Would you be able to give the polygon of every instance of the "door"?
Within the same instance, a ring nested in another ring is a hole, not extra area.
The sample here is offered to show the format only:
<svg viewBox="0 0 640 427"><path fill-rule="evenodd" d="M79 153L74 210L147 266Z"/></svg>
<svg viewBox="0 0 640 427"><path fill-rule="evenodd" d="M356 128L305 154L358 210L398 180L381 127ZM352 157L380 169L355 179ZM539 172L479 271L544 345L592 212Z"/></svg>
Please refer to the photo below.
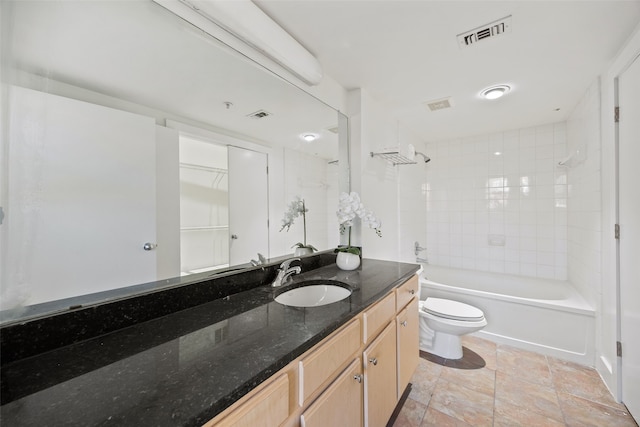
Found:
<svg viewBox="0 0 640 427"><path fill-rule="evenodd" d="M637 334L640 329L640 264L637 257L640 252L640 192L638 188L638 162L640 158L640 89L640 59L636 59L632 65L618 77L618 95L620 110L619 133L619 171L619 218L620 230L619 253L620 307L622 352L621 367L622 400L636 420L640 420L640 341Z"/></svg>
<svg viewBox="0 0 640 427"><path fill-rule="evenodd" d="M255 151L229 146L228 150L229 184L229 233L230 237L229 256L229 265L247 264L251 259L256 259L258 252L268 257L268 190L267 155Z"/></svg>
<svg viewBox="0 0 640 427"><path fill-rule="evenodd" d="M146 242L156 244L155 119L23 88L11 87L9 154L11 167L8 173L9 195L6 220L3 226L8 236L7 254L3 277L6 286L15 288L13 294L22 294L23 303L34 304L156 280L156 253L142 249Z"/></svg>

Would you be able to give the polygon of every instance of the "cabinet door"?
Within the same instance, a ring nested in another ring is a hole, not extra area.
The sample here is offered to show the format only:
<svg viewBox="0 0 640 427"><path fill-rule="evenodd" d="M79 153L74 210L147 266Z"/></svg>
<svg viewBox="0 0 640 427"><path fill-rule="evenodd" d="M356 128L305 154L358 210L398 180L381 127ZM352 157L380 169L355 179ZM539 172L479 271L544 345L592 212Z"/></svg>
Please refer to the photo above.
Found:
<svg viewBox="0 0 640 427"><path fill-rule="evenodd" d="M362 366L361 359L357 357L347 368L331 385L301 416L301 427L316 427L334 426L357 427L363 425L363 398L362 375Z"/></svg>
<svg viewBox="0 0 640 427"><path fill-rule="evenodd" d="M414 298L409 304L396 318L397 333L398 369L398 399L400 398L411 378L419 362L419 329L418 298Z"/></svg>
<svg viewBox="0 0 640 427"><path fill-rule="evenodd" d="M395 323L391 322L363 353L365 394L365 425L373 427L386 425L393 412L397 402L397 363L396 340L396 328Z"/></svg>

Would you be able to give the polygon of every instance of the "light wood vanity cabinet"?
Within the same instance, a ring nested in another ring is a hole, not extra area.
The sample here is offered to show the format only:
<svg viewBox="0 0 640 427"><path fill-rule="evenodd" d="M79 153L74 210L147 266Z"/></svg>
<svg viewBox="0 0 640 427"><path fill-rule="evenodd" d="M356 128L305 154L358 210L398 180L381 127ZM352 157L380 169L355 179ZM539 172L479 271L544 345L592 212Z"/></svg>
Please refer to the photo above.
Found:
<svg viewBox="0 0 640 427"><path fill-rule="evenodd" d="M388 295L368 309L362 314L363 343L366 344L372 341L378 334L386 326L396 313L396 299L393 291Z"/></svg>
<svg viewBox="0 0 640 427"><path fill-rule="evenodd" d="M343 367L360 348L360 323L358 319L354 319L345 327L333 335L322 345L314 349L308 354L302 357L299 362L299 369L298 374L300 379L299 388L299 397L298 402L300 406L305 406L311 396L315 394L321 386L336 377L339 372L339 368Z"/></svg>
<svg viewBox="0 0 640 427"><path fill-rule="evenodd" d="M363 425L363 411L362 362L360 358L356 358L346 369L309 408L302 413L301 418L301 426L308 427L345 426L359 426Z"/></svg>
<svg viewBox="0 0 640 427"><path fill-rule="evenodd" d="M403 284L396 288L395 292L396 294L396 312L400 312L413 298L417 298L419 294L419 285L418 276L416 275L409 279Z"/></svg>
<svg viewBox="0 0 640 427"><path fill-rule="evenodd" d="M398 381L397 396L400 399L412 376L419 362L419 350L417 344L419 340L419 327L418 298L414 297L411 301L400 313L396 318L397 338Z"/></svg>
<svg viewBox="0 0 640 427"><path fill-rule="evenodd" d="M248 398L227 415L226 411L220 415L226 415L222 417L218 416L204 425L204 427L221 426L253 427L257 425L278 426L284 422L290 414L289 399L289 382L287 373L282 373L267 385L258 391L250 395L244 396Z"/></svg>
<svg viewBox="0 0 640 427"><path fill-rule="evenodd" d="M328 426L332 425L377 427L386 425L409 381L418 363L418 277L414 276L363 312L280 371L262 386L253 391L209 422L205 427L254 425L298 427Z"/></svg>
<svg viewBox="0 0 640 427"><path fill-rule="evenodd" d="M365 425L373 427L386 425L393 412L398 400L396 387L397 369L396 342L396 328L394 322L389 322L387 326L363 353L364 371L365 407Z"/></svg>

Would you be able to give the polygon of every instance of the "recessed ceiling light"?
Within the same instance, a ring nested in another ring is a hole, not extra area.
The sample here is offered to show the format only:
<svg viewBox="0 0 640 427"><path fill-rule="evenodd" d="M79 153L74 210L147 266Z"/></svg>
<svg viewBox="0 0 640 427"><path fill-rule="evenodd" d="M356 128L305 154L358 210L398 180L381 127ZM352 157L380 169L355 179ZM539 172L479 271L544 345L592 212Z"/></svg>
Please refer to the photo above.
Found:
<svg viewBox="0 0 640 427"><path fill-rule="evenodd" d="M305 141L310 142L314 141L317 137L316 135L312 134L305 134L301 136Z"/></svg>
<svg viewBox="0 0 640 427"><path fill-rule="evenodd" d="M500 85L496 86L493 86L483 90L480 94L486 99L493 100L501 97L510 91L510 86L506 85Z"/></svg>

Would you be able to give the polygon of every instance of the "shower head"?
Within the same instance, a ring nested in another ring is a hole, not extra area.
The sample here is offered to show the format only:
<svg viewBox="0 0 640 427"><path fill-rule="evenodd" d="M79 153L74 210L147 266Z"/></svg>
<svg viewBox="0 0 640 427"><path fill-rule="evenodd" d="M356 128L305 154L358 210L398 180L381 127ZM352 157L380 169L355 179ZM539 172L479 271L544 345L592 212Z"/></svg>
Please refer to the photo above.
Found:
<svg viewBox="0 0 640 427"><path fill-rule="evenodd" d="M415 154L420 155L424 158L424 162L427 163L431 160L429 157L424 154L420 152L417 152L416 150Z"/></svg>

